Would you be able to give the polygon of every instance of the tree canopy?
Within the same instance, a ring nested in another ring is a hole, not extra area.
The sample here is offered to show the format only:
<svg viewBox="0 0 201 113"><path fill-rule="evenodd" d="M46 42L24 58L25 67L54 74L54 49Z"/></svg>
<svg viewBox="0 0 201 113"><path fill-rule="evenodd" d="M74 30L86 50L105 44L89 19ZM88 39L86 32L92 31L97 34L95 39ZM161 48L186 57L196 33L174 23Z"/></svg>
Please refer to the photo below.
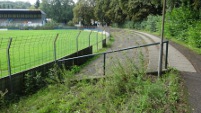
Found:
<svg viewBox="0 0 201 113"><path fill-rule="evenodd" d="M0 9L27 9L31 7L31 5L29 2L25 2L17 1L19 2L5 1L0 1Z"/></svg>
<svg viewBox="0 0 201 113"><path fill-rule="evenodd" d="M35 2L34 6L37 10L40 6L40 0L36 0L36 4Z"/></svg>
<svg viewBox="0 0 201 113"><path fill-rule="evenodd" d="M71 20L72 20L73 16L73 10L75 3L74 4L73 0L42 0L41 7L41 9L45 12L46 12L48 18L51 18L56 21L61 23L65 23L65 24Z"/></svg>
<svg viewBox="0 0 201 113"><path fill-rule="evenodd" d="M75 7L74 6L73 12L74 16L73 20L75 23L81 21L83 25L90 25L91 23L91 19L94 19L94 14L95 0L79 0Z"/></svg>
<svg viewBox="0 0 201 113"><path fill-rule="evenodd" d="M36 0L36 2L33 7L42 9L47 15L47 17L52 19L60 23L68 23L71 19L75 23L79 23L77 22L81 21L83 25L91 25L91 20L95 20L100 22L109 24L113 23L117 23L120 24L125 22L126 21L138 21L136 22L142 21L147 18L147 16L151 14L154 15L161 15L162 13L162 0L80 0L75 4L73 0L41 0L43 1ZM167 0L167 5L168 11L172 11L175 8L182 7L186 7L190 9L197 14L196 18L199 18L199 15L201 15L201 1L199 0ZM0 8L3 9L26 9L30 8L31 4L27 2L15 2L5 1L1 2L0 0Z"/></svg>
<svg viewBox="0 0 201 113"><path fill-rule="evenodd" d="M113 23L122 23L126 21L127 20L137 21L142 20L148 16L150 14L161 14L162 8L161 1L159 0L115 0L79 0L74 9L74 21L78 21L79 19L83 21L85 22L83 23L89 23L90 19L95 19L101 22L104 22L108 24Z"/></svg>

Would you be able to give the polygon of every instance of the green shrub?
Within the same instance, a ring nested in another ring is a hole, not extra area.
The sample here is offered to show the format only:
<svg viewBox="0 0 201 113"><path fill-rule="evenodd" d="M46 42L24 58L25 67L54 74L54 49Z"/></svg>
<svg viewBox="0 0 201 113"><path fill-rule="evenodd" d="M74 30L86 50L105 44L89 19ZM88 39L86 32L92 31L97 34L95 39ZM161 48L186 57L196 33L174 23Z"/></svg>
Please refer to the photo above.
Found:
<svg viewBox="0 0 201 113"><path fill-rule="evenodd" d="M186 42L188 41L187 34L187 30L188 32L189 25L193 24L195 21L196 13L191 9L187 7L181 6L183 7L176 8L171 11L167 12L166 17L166 28L165 26L166 31L166 35L172 37L173 37L181 41Z"/></svg>
<svg viewBox="0 0 201 113"><path fill-rule="evenodd" d="M112 25L111 26L115 28L118 28L120 26L116 23L112 23Z"/></svg>
<svg viewBox="0 0 201 113"><path fill-rule="evenodd" d="M44 80L44 77L42 77L41 73L35 72L37 73L30 73L32 74L29 73L25 75L24 80L25 88L24 93L26 94L30 94L34 93L40 89L41 88L45 86L46 84Z"/></svg>
<svg viewBox="0 0 201 113"><path fill-rule="evenodd" d="M144 28L148 31L152 32L156 32L160 31L160 27L159 24L161 21L161 16L149 15L147 18L146 23L146 27Z"/></svg>
<svg viewBox="0 0 201 113"><path fill-rule="evenodd" d="M71 73L74 74L81 72L80 71L80 67L76 65L75 65L71 67Z"/></svg>
<svg viewBox="0 0 201 113"><path fill-rule="evenodd" d="M62 71L57 65L53 65L55 66L49 70L48 74L42 74L38 72L34 73L29 73L25 75L24 80L25 88L24 93L27 94L32 94L36 92L40 89L50 84L60 84L64 82L64 71Z"/></svg>
<svg viewBox="0 0 201 113"><path fill-rule="evenodd" d="M74 25L73 21L69 21L67 25L70 26L74 26Z"/></svg>
<svg viewBox="0 0 201 113"><path fill-rule="evenodd" d="M124 21L123 28L127 28L132 29L134 28L134 22L132 21L126 21L125 23Z"/></svg>
<svg viewBox="0 0 201 113"><path fill-rule="evenodd" d="M197 22L189 28L187 33L188 35L188 43L194 47L199 48L201 48L201 21L199 21Z"/></svg>

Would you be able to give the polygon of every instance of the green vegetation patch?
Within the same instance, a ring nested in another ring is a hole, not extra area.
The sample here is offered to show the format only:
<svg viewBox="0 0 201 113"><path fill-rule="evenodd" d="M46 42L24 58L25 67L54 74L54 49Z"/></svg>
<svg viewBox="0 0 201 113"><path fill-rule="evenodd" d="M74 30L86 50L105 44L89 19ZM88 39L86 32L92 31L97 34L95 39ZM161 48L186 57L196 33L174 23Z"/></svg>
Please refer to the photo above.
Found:
<svg viewBox="0 0 201 113"><path fill-rule="evenodd" d="M119 65L113 76L108 76L104 78L96 79L84 79L80 81L70 81L75 78L67 71L62 72L65 78L64 82L61 85L59 82L55 82L54 84L47 87L28 97L23 98L17 103L12 104L1 109L0 112L7 112L18 113L16 112L25 113L48 113L50 112L55 113L59 112L63 113L82 112L120 112L132 113L135 112L161 112L159 113L168 112L188 112L188 107L186 103L186 99L184 91L183 83L177 71L173 70L164 75L160 78L152 76L148 76L141 70L137 72L134 68L123 67Z"/></svg>

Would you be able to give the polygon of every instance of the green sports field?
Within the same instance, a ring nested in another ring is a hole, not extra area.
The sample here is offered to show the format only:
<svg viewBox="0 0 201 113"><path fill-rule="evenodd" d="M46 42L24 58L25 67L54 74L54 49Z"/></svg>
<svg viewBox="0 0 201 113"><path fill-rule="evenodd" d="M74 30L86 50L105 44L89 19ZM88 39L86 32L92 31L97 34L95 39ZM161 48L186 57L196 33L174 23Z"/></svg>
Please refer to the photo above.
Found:
<svg viewBox="0 0 201 113"><path fill-rule="evenodd" d="M97 48L102 48L101 40L106 37L100 32L98 32L92 31L91 35L90 34L91 31L81 31L77 41L77 40L76 36L77 37L80 31L81 30L10 30L6 31L0 31L0 77L3 77L8 75L8 59L7 50L10 38L12 38L12 40L10 48L10 54L11 72L12 74L32 68L52 61L55 59L54 54L54 42L56 39L56 56L57 59L61 58L68 55L76 52L77 50L77 43L78 42L78 51L89 46L89 44L94 46L93 47L93 51L97 51ZM97 46L97 42L99 42L98 47ZM56 38L57 36L58 35L57 41ZM90 36L90 41L89 38L89 34Z"/></svg>

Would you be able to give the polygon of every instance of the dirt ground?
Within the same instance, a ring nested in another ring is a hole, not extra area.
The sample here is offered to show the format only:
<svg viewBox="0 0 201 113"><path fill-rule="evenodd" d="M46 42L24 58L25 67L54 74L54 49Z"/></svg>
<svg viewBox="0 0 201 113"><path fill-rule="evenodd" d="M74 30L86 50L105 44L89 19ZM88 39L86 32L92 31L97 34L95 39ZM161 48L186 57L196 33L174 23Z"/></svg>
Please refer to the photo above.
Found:
<svg viewBox="0 0 201 113"><path fill-rule="evenodd" d="M184 79L186 88L187 88L189 96L189 102L192 108L192 112L195 113L201 113L201 55L199 55L195 53L187 48L177 44L173 42L170 42L170 44L184 55L192 64L196 70L197 72L192 73L188 72L181 72L181 74ZM107 51L110 51L128 47L142 44L146 44L145 43L142 38L141 38L128 30L118 29L110 29L106 31L109 31L114 37L115 42L113 44ZM103 56L100 56L99 58L89 64L82 69L79 75L81 76L86 75L88 76L93 75L103 75ZM114 60L115 62L114 58L119 59L124 59L126 55L127 56L131 56L135 58L133 59L137 59L139 57L135 54L140 51L132 50L128 50L130 51L120 53L108 54L106 60L106 72L107 74L109 69L110 71L110 67L112 67ZM144 52L144 58L149 57L148 50L147 48L144 48L140 50L143 54Z"/></svg>
<svg viewBox="0 0 201 113"><path fill-rule="evenodd" d="M133 33L127 30L119 29L110 29L110 32L112 36L113 36L115 41L112 43L111 47L109 47L108 46L107 51L112 51L120 49L129 47L134 46L145 44L144 40L141 37L137 36ZM124 63L128 61L128 59L132 59L138 64L140 64L136 62L139 62L139 53L142 53L144 56L146 60L148 56L147 48L142 48L138 49L134 49L121 52L106 54L106 71L105 69L106 75L110 75L112 73L114 65L118 63L116 62L120 62L123 64L122 62L125 62ZM102 76L103 74L103 55L99 56L95 61L93 61L88 65L84 67L78 75L79 76ZM144 61L147 62L149 61Z"/></svg>

